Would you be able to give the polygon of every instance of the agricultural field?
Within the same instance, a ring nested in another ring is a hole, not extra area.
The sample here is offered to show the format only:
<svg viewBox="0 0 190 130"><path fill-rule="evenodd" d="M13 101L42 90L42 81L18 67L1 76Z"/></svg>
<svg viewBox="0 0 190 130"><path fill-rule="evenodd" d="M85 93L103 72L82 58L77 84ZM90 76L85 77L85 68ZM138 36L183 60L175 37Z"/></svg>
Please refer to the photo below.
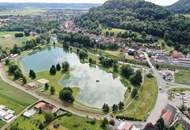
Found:
<svg viewBox="0 0 190 130"><path fill-rule="evenodd" d="M190 79L189 81L190 77L189 79L190 75L190 71L188 70L179 70L179 71L175 73L175 82L178 83L182 84L186 84L190 85Z"/></svg>
<svg viewBox="0 0 190 130"><path fill-rule="evenodd" d="M35 37L32 36L27 37L15 38L14 34L15 36L15 33L19 33L17 32L0 32L0 46L3 48L12 48L15 44L19 46L23 44L22 43Z"/></svg>
<svg viewBox="0 0 190 130"><path fill-rule="evenodd" d="M42 9L27 8L23 8L25 9L21 9L7 10L1 10L0 12L0 16L5 16L9 15L18 16L19 15L20 16L35 15L39 15L46 12L46 10Z"/></svg>
<svg viewBox="0 0 190 130"><path fill-rule="evenodd" d="M13 87L9 85L0 79L0 104L5 105L9 108L16 111L16 114L20 113L22 110L28 106L38 100L33 97Z"/></svg>
<svg viewBox="0 0 190 130"><path fill-rule="evenodd" d="M155 78L151 78L145 77L143 86L140 88L139 93L137 98L131 103L123 114L123 115L127 117L132 118L139 120L145 120L146 116L147 116L146 114L154 107L157 97L158 89L157 84Z"/></svg>

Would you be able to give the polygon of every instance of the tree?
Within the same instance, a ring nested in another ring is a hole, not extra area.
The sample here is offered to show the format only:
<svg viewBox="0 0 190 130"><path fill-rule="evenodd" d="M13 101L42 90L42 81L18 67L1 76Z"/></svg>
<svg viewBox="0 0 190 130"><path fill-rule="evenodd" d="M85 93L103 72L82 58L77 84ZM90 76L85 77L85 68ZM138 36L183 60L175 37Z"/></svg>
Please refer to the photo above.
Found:
<svg viewBox="0 0 190 130"><path fill-rule="evenodd" d="M48 124L54 120L54 115L51 113L45 113L44 117L45 115L45 122Z"/></svg>
<svg viewBox="0 0 190 130"><path fill-rule="evenodd" d="M59 63L56 65L56 70L59 71L61 70L61 67Z"/></svg>
<svg viewBox="0 0 190 130"><path fill-rule="evenodd" d="M130 78L130 82L135 86L137 86L141 85L142 81L142 75L140 70L139 70Z"/></svg>
<svg viewBox="0 0 190 130"><path fill-rule="evenodd" d="M121 75L126 78L129 79L130 76L133 75L134 71L129 65L123 65L121 68Z"/></svg>
<svg viewBox="0 0 190 130"><path fill-rule="evenodd" d="M110 125L114 126L115 124L115 120L113 119L112 118L109 122Z"/></svg>
<svg viewBox="0 0 190 130"><path fill-rule="evenodd" d="M109 108L108 104L104 104L102 107L102 111L105 113L109 113Z"/></svg>
<svg viewBox="0 0 190 130"><path fill-rule="evenodd" d="M118 70L118 66L119 65L115 64L113 66L113 72L117 72L116 73L120 70Z"/></svg>
<svg viewBox="0 0 190 130"><path fill-rule="evenodd" d="M22 80L23 84L26 84L27 82L26 76L25 78L23 75Z"/></svg>
<svg viewBox="0 0 190 130"><path fill-rule="evenodd" d="M56 73L56 67L53 65L52 65L49 72L51 76L52 75L55 75Z"/></svg>
<svg viewBox="0 0 190 130"><path fill-rule="evenodd" d="M103 128L106 128L108 124L109 123L107 118L104 118L101 124L102 129Z"/></svg>
<svg viewBox="0 0 190 130"><path fill-rule="evenodd" d="M164 120L161 118L160 118L155 125L159 130L164 130L165 126L164 124Z"/></svg>
<svg viewBox="0 0 190 130"><path fill-rule="evenodd" d="M49 84L47 82L44 87L44 88L46 92L49 88Z"/></svg>
<svg viewBox="0 0 190 130"><path fill-rule="evenodd" d="M22 33L15 33L15 37L23 37L25 35Z"/></svg>
<svg viewBox="0 0 190 130"><path fill-rule="evenodd" d="M10 60L8 59L5 60L5 65L8 65L10 62Z"/></svg>
<svg viewBox="0 0 190 130"><path fill-rule="evenodd" d="M118 107L115 103L112 107L113 114L114 113L116 113L118 111Z"/></svg>
<svg viewBox="0 0 190 130"><path fill-rule="evenodd" d="M55 94L55 89L52 85L50 89L50 94L53 95Z"/></svg>
<svg viewBox="0 0 190 130"><path fill-rule="evenodd" d="M16 80L22 78L23 76L22 72L20 72L22 71L18 69L14 72L13 76L14 74L14 79Z"/></svg>
<svg viewBox="0 0 190 130"><path fill-rule="evenodd" d="M68 62L66 61L62 63L62 71L65 72L69 71L70 66Z"/></svg>
<svg viewBox="0 0 190 130"><path fill-rule="evenodd" d="M36 73L32 70L29 71L29 76L31 79L35 79L36 77Z"/></svg>
<svg viewBox="0 0 190 130"><path fill-rule="evenodd" d="M120 111L124 109L124 103L120 101L118 105L118 107Z"/></svg>
<svg viewBox="0 0 190 130"><path fill-rule="evenodd" d="M59 94L59 98L63 101L70 102L68 103L73 103L74 102L74 98L72 94L73 94L73 92L71 88L70 87L66 87L62 89Z"/></svg>
<svg viewBox="0 0 190 130"><path fill-rule="evenodd" d="M83 50L80 50L79 53L79 58L82 60L86 59L88 56L87 52Z"/></svg>
<svg viewBox="0 0 190 130"><path fill-rule="evenodd" d="M132 91L131 96L131 98L135 98L138 93L138 91L135 87Z"/></svg>

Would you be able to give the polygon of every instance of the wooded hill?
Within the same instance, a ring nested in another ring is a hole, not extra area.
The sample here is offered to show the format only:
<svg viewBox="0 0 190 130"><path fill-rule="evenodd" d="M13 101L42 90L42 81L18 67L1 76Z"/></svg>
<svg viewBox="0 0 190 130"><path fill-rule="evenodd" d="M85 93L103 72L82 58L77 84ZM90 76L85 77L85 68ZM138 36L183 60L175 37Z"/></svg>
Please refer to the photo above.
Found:
<svg viewBox="0 0 190 130"><path fill-rule="evenodd" d="M102 5L102 6L90 9L88 13L81 16L75 19L75 23L79 26L93 33L100 34L102 30L102 27L109 27L118 28L135 31L140 33L144 32L151 35L161 37L165 39L169 45L175 46L175 48L184 52L188 52L190 47L190 19L186 17L179 15L175 15L171 12L165 8L143 0L109 0Z"/></svg>
<svg viewBox="0 0 190 130"><path fill-rule="evenodd" d="M190 0L179 0L179 1L172 5L168 7L169 9L170 10L176 13L181 13L185 14L190 13Z"/></svg>

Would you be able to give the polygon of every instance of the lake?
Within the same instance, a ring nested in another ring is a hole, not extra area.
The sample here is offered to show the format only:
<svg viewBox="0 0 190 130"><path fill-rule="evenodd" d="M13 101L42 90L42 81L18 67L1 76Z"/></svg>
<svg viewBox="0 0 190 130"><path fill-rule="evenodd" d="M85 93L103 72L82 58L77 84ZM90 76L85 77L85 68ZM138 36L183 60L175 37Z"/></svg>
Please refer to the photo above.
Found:
<svg viewBox="0 0 190 130"><path fill-rule="evenodd" d="M119 79L118 77L114 79L112 74L107 72L103 70L98 67L90 67L89 64L85 63L85 64L80 63L80 61L78 57L75 53L71 53L65 52L62 48L56 47L55 48L51 47L43 50L30 55L24 56L20 61L22 68L23 71L27 72L31 69L32 69L37 72L45 71L50 69L49 68L54 64L55 66L57 63L61 63L65 61L67 61L70 65L71 69L70 74L70 78L65 80L66 79L61 79L58 82L64 86L71 87L76 87L80 88L80 90L76 98L76 100L83 104L88 106L97 108L101 108L104 103L106 103L110 105L117 104L124 99L124 95L127 88L123 85Z"/></svg>

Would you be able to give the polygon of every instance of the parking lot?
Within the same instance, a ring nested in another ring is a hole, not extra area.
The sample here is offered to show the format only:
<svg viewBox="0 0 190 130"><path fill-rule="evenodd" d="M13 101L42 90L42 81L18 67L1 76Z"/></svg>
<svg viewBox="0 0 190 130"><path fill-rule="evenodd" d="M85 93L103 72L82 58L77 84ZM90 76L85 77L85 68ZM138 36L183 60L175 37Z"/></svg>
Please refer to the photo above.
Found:
<svg viewBox="0 0 190 130"><path fill-rule="evenodd" d="M186 106L189 108L190 108L190 92L184 92L180 93L175 93L175 98L172 100L175 105L180 107L180 106L184 104Z"/></svg>

